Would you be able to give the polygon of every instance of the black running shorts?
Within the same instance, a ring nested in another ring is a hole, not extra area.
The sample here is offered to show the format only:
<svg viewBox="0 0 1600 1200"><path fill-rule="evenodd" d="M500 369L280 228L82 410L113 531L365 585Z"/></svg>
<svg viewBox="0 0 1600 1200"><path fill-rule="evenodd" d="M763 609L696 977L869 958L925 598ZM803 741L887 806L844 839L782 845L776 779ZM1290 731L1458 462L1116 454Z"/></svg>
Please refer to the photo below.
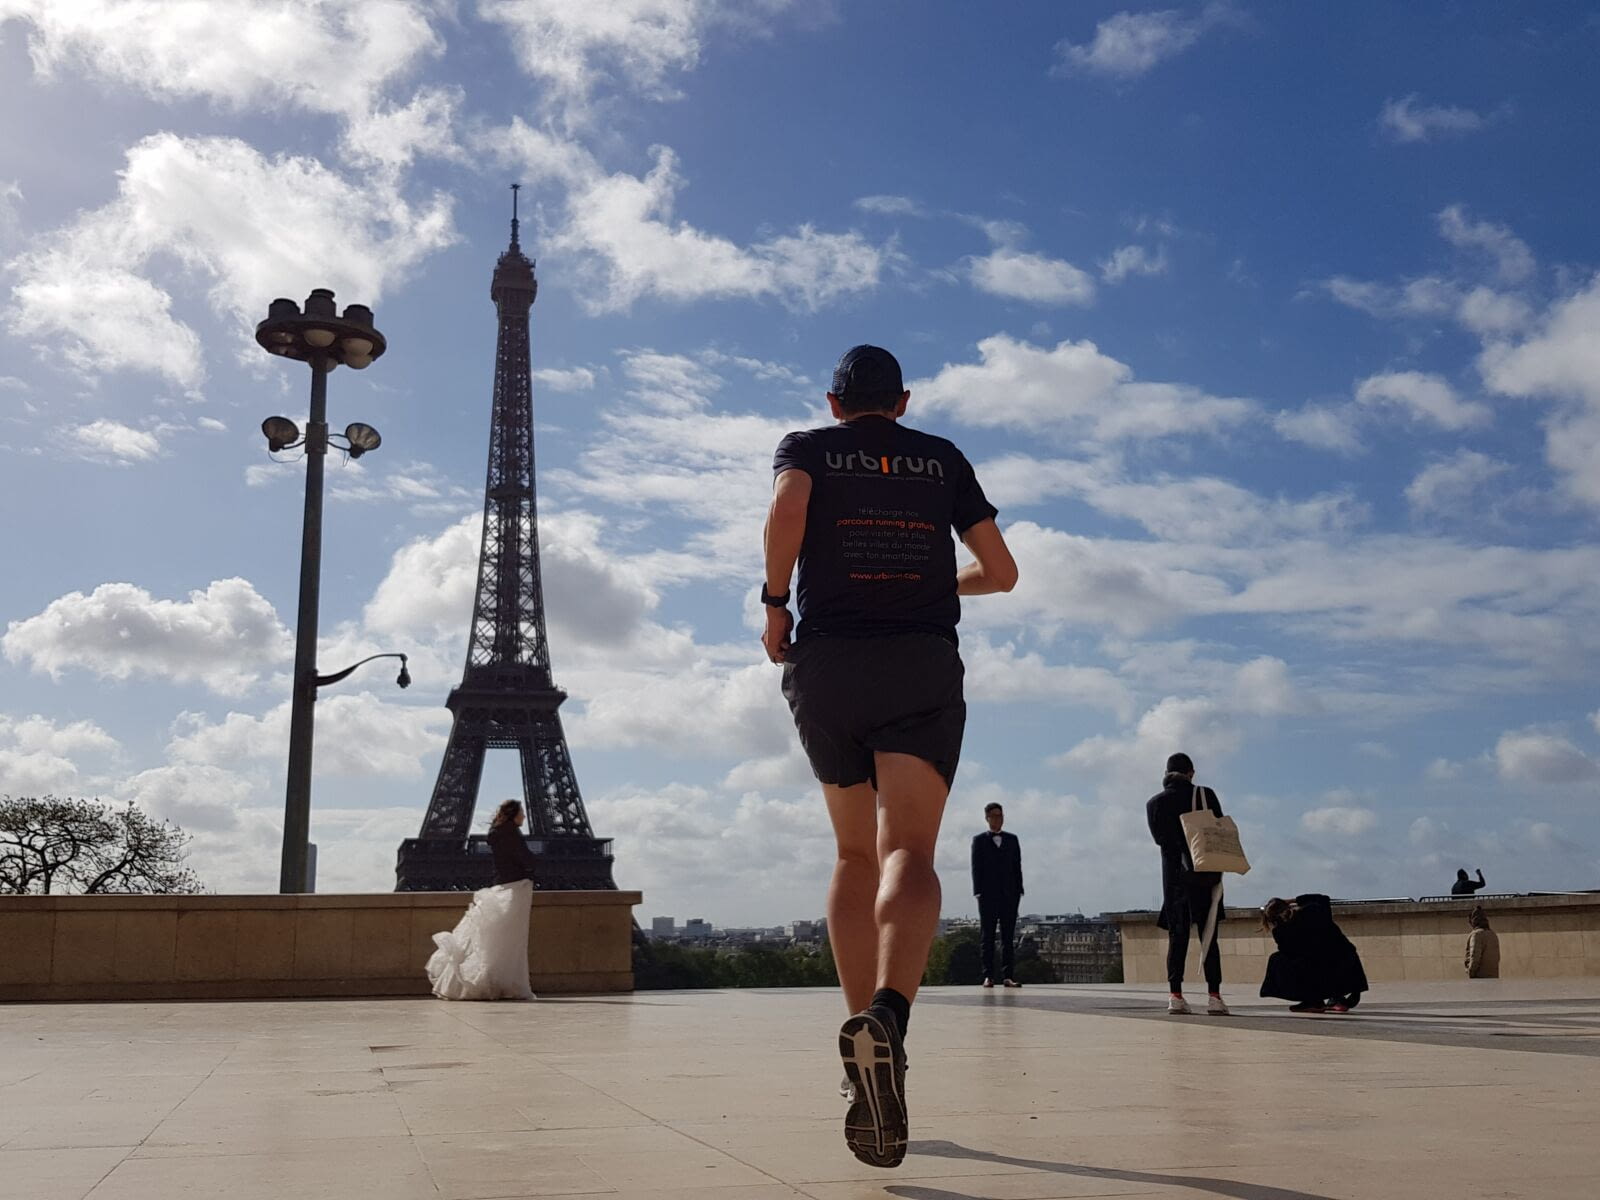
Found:
<svg viewBox="0 0 1600 1200"><path fill-rule="evenodd" d="M955 644L936 634L918 632L875 637L811 636L794 643L784 665L782 687L812 769L822 783L845 787L876 780L873 754L877 751L909 754L930 762L950 785L958 765L966 714L963 690L964 668Z"/></svg>

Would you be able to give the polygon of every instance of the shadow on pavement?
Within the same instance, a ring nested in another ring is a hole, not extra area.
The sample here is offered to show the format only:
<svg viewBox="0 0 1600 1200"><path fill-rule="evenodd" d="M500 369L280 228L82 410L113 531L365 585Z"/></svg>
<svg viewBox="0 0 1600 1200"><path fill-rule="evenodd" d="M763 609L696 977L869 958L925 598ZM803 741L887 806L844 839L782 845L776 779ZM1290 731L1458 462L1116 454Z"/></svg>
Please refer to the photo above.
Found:
<svg viewBox="0 0 1600 1200"><path fill-rule="evenodd" d="M1113 1180L1154 1186L1183 1187L1235 1200L1335 1200L1327 1196L1272 1186L1232 1180L1118 1169L1022 1158L970 1149L947 1140L913 1141L908 1147L912 1153L1010 1166L1093 1179ZM917 1185L890 1185L884 1190L906 1200L986 1200L980 1196Z"/></svg>

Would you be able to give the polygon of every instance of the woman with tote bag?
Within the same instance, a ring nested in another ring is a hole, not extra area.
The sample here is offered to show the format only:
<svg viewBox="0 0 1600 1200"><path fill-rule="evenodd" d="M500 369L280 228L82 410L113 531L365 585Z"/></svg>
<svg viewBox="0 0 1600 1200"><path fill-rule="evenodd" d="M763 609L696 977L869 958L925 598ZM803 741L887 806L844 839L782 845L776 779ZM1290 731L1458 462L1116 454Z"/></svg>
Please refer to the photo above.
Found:
<svg viewBox="0 0 1600 1200"><path fill-rule="evenodd" d="M1175 753L1167 759L1163 790L1147 802L1147 824L1161 854L1163 902L1158 925L1168 932L1167 970L1170 994L1167 1013L1180 1016L1192 1012L1182 992L1191 928L1198 926L1203 970L1208 989L1207 1014L1222 1016L1230 1013L1220 994L1221 968L1216 926L1224 919L1221 870L1197 871L1190 833L1195 833L1194 843L1219 854L1223 870L1249 869L1238 850L1237 831L1223 814L1215 791L1194 785L1195 766L1187 754Z"/></svg>

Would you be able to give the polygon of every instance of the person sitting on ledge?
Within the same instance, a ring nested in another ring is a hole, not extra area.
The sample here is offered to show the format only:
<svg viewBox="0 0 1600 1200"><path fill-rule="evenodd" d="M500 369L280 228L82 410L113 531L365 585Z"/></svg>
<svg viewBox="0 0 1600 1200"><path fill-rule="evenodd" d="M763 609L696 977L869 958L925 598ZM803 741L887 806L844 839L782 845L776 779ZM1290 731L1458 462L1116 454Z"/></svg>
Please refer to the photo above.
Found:
<svg viewBox="0 0 1600 1200"><path fill-rule="evenodd" d="M1465 962L1468 978L1498 978L1500 973L1500 951L1497 934L1491 929L1484 908L1480 905L1475 905L1469 915L1470 931L1466 949Z"/></svg>
<svg viewBox="0 0 1600 1200"><path fill-rule="evenodd" d="M1458 870L1456 879L1451 889L1451 896L1472 895L1485 886L1486 882L1481 868L1477 869L1477 881L1470 879L1466 870L1463 868Z"/></svg>
<svg viewBox="0 0 1600 1200"><path fill-rule="evenodd" d="M1292 1000L1291 1012L1344 1013L1355 1007L1369 986L1358 952L1333 919L1328 895L1304 894L1290 900L1273 897L1263 909L1262 930L1272 934L1278 949L1269 957L1260 996Z"/></svg>

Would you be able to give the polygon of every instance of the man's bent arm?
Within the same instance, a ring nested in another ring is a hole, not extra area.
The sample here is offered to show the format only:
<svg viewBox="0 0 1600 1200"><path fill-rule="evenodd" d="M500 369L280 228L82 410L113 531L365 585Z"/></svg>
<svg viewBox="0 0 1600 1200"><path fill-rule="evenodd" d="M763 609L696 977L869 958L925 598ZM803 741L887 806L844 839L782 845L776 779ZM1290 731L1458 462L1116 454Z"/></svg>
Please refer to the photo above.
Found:
<svg viewBox="0 0 1600 1200"><path fill-rule="evenodd" d="M969 527L961 536L963 543L976 561L960 568L957 575L958 595L977 595L1011 591L1017 582L1018 568L994 519L987 518Z"/></svg>
<svg viewBox="0 0 1600 1200"><path fill-rule="evenodd" d="M805 470L789 469L777 476L764 534L766 582L768 593L782 595L789 592L792 575L804 540L806 517L812 485L811 476Z"/></svg>

